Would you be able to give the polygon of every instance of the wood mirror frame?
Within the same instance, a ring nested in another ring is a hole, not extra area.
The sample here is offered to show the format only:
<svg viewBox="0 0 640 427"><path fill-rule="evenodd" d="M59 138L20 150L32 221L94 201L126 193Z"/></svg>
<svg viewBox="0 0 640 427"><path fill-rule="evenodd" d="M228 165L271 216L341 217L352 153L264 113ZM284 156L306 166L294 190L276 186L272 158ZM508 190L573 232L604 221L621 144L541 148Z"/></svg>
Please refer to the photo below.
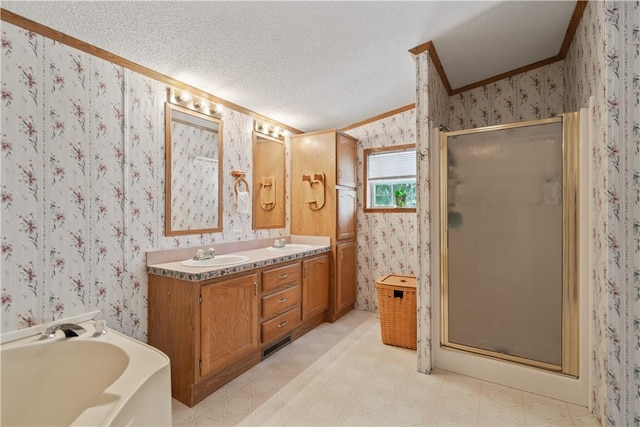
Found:
<svg viewBox="0 0 640 427"><path fill-rule="evenodd" d="M265 135L254 131L252 148L253 154L253 184L252 225L253 229L265 229L284 228L286 223L286 190L285 167L285 144L283 140Z"/></svg>
<svg viewBox="0 0 640 427"><path fill-rule="evenodd" d="M170 236L221 232L223 207L222 190L222 169L221 165L223 149L222 135L223 125L220 119L167 102L165 106L165 235Z"/></svg>

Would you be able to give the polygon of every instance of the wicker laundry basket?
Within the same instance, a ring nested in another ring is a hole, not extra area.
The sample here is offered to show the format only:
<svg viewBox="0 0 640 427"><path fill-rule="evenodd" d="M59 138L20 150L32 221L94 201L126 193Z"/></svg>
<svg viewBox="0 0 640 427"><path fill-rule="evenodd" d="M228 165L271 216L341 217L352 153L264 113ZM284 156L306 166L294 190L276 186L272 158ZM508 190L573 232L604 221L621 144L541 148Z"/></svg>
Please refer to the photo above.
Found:
<svg viewBox="0 0 640 427"><path fill-rule="evenodd" d="M397 346L416 350L417 328L416 283L416 278L412 276L395 275L391 274L377 279L376 283L382 340L384 344Z"/></svg>

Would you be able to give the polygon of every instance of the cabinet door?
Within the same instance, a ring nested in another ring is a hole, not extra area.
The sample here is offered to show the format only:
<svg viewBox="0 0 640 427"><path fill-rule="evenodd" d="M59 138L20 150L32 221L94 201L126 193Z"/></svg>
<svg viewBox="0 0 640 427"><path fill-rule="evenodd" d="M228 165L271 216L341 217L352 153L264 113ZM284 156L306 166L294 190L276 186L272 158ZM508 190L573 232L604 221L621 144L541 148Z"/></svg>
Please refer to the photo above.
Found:
<svg viewBox="0 0 640 427"><path fill-rule="evenodd" d="M257 274L249 275L201 287L201 343L201 376L205 376L258 346L258 327L259 323L257 305Z"/></svg>
<svg viewBox="0 0 640 427"><path fill-rule="evenodd" d="M353 307L356 300L357 285L356 280L357 244L355 241L336 245L336 277L335 304L334 310L336 314Z"/></svg>
<svg viewBox="0 0 640 427"><path fill-rule="evenodd" d="M357 216L357 200L356 191L351 189L336 189L337 207L337 240L353 238L356 236Z"/></svg>
<svg viewBox="0 0 640 427"><path fill-rule="evenodd" d="M335 202L333 193L336 181L336 161L335 130L291 136L291 148L290 199L291 207L290 218L292 235L334 236L335 232ZM324 175L324 191L320 183L315 183L312 191L309 181L302 178L315 179L315 174ZM317 198L321 201L324 196L324 206L318 210L313 210L317 205L309 203Z"/></svg>
<svg viewBox="0 0 640 427"><path fill-rule="evenodd" d="M329 262L328 255L323 255L302 261L303 274L302 295L302 321L306 320L326 310L329 304Z"/></svg>
<svg viewBox="0 0 640 427"><path fill-rule="evenodd" d="M356 188L356 176L357 164L356 160L357 150L357 141L337 132L336 137L337 163L336 180L336 185L338 185Z"/></svg>

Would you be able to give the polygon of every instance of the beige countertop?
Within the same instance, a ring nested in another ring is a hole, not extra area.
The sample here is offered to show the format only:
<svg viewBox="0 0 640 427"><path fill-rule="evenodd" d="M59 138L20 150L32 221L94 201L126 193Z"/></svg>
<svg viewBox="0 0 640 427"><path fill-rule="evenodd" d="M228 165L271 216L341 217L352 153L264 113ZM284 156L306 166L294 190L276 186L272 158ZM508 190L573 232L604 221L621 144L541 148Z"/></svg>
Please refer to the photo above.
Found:
<svg viewBox="0 0 640 427"><path fill-rule="evenodd" d="M306 248L286 249L275 250L269 249L275 239L264 239L257 241L239 242L183 249L176 249L147 253L147 273L190 281L200 281L245 271L294 260L317 254L325 253L331 250L329 237L324 237L292 236L286 239L288 243L306 245ZM183 262L192 258L197 249L205 249L212 246L218 255L238 255L248 257L246 261L230 265L200 267L184 266Z"/></svg>

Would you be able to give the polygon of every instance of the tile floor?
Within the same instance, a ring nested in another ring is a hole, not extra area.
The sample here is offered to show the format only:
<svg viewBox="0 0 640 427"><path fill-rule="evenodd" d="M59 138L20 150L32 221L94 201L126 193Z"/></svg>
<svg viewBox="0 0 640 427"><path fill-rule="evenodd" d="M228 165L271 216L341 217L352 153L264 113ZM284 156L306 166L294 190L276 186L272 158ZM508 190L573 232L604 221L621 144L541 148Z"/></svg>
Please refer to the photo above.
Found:
<svg viewBox="0 0 640 427"><path fill-rule="evenodd" d="M415 351L382 344L377 314L354 310L334 324L324 324L287 346L212 394L192 409L173 400L173 424L177 426L416 426L525 426L536 425L559 426L598 426L597 420L585 408L437 369L431 375L417 374Z"/></svg>

